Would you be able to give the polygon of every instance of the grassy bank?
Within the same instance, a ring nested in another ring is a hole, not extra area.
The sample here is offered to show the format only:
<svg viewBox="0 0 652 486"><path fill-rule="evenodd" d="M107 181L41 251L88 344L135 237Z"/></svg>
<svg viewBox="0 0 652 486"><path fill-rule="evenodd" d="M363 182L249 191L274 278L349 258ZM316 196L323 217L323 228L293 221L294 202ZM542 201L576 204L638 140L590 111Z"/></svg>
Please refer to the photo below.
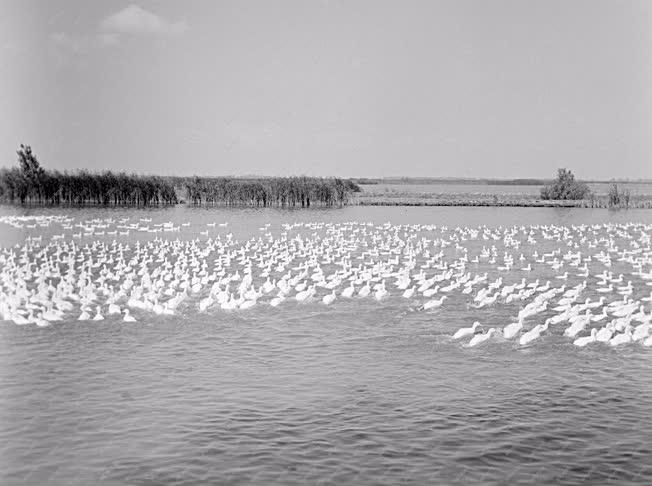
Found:
<svg viewBox="0 0 652 486"><path fill-rule="evenodd" d="M594 196L590 198L579 200L544 200L534 195L512 194L447 194L425 193L393 193L385 194L361 193L355 197L353 204L368 206L484 206L507 207L557 207L580 208L613 208L608 196ZM652 196L632 196L629 201L628 208L652 208Z"/></svg>

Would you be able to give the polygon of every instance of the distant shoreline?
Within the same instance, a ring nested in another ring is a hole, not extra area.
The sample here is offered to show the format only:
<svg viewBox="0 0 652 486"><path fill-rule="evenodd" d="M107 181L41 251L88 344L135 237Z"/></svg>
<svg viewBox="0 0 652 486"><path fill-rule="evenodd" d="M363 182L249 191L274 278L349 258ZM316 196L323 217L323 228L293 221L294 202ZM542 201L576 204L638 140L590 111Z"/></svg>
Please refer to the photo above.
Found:
<svg viewBox="0 0 652 486"><path fill-rule="evenodd" d="M581 200L577 201L569 200L547 200L525 201L500 201L495 203L484 201L461 200L453 201L433 201L429 200L413 201L403 201L375 200L373 201L359 201L354 205L363 206L393 206L416 207L518 207L527 208L531 207L552 208L565 208L610 209L607 203L592 203L588 201ZM652 201L647 201L643 203L632 203L628 209L652 209Z"/></svg>
<svg viewBox="0 0 652 486"><path fill-rule="evenodd" d="M531 198L521 195L514 197L499 196L495 198L491 195L440 194L442 195L407 197L358 196L338 207L355 206L435 207L511 207L534 208L565 208L608 209L652 209L652 196L646 196L632 197L628 207L610 207L606 197L596 197L592 199L578 200L544 200L535 197ZM222 203L204 204L195 204L182 200L174 204L161 204L145 205L121 204L75 203L45 204L36 202L28 203L20 203L0 202L0 206L63 208L74 208L103 207L119 209L123 208L172 207L177 206L225 208L252 207L262 208L266 206L237 203L231 204ZM334 206L314 205L307 207L288 205L284 206L268 205L269 208L296 210L316 209Z"/></svg>
<svg viewBox="0 0 652 486"><path fill-rule="evenodd" d="M366 206L428 206L493 207L539 207L562 208L602 208L607 209L611 208L607 196L595 196L591 198L579 200L544 200L534 195L529 196L520 194L510 195L503 194L499 195L489 194L410 194L387 195L379 194L359 194L352 203L353 205ZM652 196L632 196L628 206L621 209L652 209Z"/></svg>
<svg viewBox="0 0 652 486"><path fill-rule="evenodd" d="M399 185L431 185L435 184L440 185L505 185L542 186L551 183L553 179L522 178L508 179L481 178L433 177L399 177L367 178L363 177L361 178L350 178L355 183L361 185L394 184ZM580 182L591 184L652 184L652 179L614 179L610 180L582 179Z"/></svg>

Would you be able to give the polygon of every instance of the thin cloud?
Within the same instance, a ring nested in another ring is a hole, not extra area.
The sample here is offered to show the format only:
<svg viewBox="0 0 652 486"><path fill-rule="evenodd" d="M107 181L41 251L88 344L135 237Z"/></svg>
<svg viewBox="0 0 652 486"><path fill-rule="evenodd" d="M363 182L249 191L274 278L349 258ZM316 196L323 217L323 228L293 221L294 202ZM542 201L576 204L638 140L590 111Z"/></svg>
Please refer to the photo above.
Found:
<svg viewBox="0 0 652 486"><path fill-rule="evenodd" d="M141 35L150 35L163 36L180 35L186 31L188 27L187 23L183 20L177 22L173 22L146 10L134 4L133 4L105 18L100 22L100 29L106 33Z"/></svg>
<svg viewBox="0 0 652 486"><path fill-rule="evenodd" d="M77 58L85 55L97 49L119 47L123 39L129 36L174 36L179 35L186 31L189 25L184 21L173 22L146 10L133 4L100 20L96 32L86 33L53 32L50 36L50 40L54 54L61 64L65 64L72 57Z"/></svg>
<svg viewBox="0 0 652 486"><path fill-rule="evenodd" d="M77 54L86 54L97 42L94 36L71 34L64 32L55 32L50 35L51 42L60 50Z"/></svg>
<svg viewBox="0 0 652 486"><path fill-rule="evenodd" d="M118 35L111 33L89 34L91 35L62 32L55 32L50 35L50 41L60 52L67 52L79 55L88 53L92 50L98 48L116 46L118 43Z"/></svg>

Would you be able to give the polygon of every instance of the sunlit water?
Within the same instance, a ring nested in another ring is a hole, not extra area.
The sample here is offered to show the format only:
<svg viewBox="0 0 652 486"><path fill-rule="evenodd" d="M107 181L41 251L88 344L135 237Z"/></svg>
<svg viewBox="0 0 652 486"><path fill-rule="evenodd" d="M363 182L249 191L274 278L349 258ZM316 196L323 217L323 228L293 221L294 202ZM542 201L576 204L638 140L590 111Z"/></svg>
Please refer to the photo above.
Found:
<svg viewBox="0 0 652 486"><path fill-rule="evenodd" d="M137 313L138 324L109 317L99 322L77 322L75 316L46 328L2 322L0 328L0 476L3 482L95 482L101 480L127 484L198 483L452 483L630 483L649 484L652 479L652 377L652 349L635 344L612 348L598 344L576 349L557 327L528 347L499 338L472 349L450 338L456 330L478 320L488 327L501 327L514 320L520 303L474 310L460 294L433 312L419 311L419 302L408 302L390 285L388 299L338 299L332 304L287 302L275 309L262 302L246 312L197 311L197 297L172 317ZM359 222L458 226L542 224L566 225L632 221L652 223L652 212L519 208L387 208L353 207L335 210L296 211L178 208L145 210L0 208L0 214L67 214L77 222L95 218L153 219L147 224L191 222L176 233L81 236L81 244L95 240L132 242L156 238L205 239L231 234L240 241L270 233L278 238L285 222ZM43 245L62 232L67 241L78 229L62 230L58 227L17 229L4 225L0 229L1 246L23 244L27 236L42 236ZM506 283L553 279L556 273L543 265L526 274L515 270L502 275ZM513 254L550 251L561 243L540 241L538 245L512 250ZM482 262L472 273L488 272L490 281L501 273ZM636 299L652 290L633 276ZM615 261L611 271L630 277L631 267ZM496 244L503 253L502 241L477 241L470 248ZM586 297L598 298L591 278ZM549 313L528 320L528 327L543 320ZM572 275L568 287L586 279ZM206 227L211 222L228 223L227 227ZM311 229L294 229L309 238Z"/></svg>

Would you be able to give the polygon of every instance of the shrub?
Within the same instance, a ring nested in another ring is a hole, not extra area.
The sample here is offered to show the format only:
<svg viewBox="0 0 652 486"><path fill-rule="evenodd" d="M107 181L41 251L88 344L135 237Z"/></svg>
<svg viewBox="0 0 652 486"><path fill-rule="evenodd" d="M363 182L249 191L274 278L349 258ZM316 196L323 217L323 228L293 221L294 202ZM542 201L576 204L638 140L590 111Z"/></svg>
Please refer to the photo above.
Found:
<svg viewBox="0 0 652 486"><path fill-rule="evenodd" d="M579 200L584 199L589 196L591 192L586 184L576 180L570 169L558 169L557 179L550 184L545 186L541 190L541 198L548 200Z"/></svg>

